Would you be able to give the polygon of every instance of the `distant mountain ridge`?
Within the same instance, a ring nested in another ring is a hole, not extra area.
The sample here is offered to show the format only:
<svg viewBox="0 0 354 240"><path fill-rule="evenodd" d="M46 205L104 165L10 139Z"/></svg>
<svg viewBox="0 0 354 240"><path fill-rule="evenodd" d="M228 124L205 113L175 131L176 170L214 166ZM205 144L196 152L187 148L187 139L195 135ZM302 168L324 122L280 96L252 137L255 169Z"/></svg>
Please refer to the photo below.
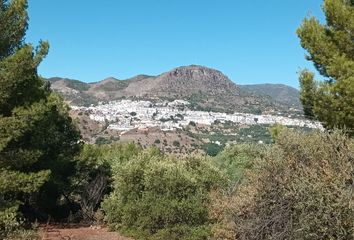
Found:
<svg viewBox="0 0 354 240"><path fill-rule="evenodd" d="M96 104L100 101L109 101L123 99L167 100L182 99L189 101L192 107L198 110L219 111L228 111L259 112L276 108L300 107L296 99L298 95L297 90L285 85L264 84L260 85L237 85L221 72L217 70L197 65L189 65L176 68L156 76L140 75L124 80L120 80L110 77L98 82L91 83L87 83L76 80L61 78L49 78L52 89L62 94L67 101L74 105L85 105Z"/></svg>
<svg viewBox="0 0 354 240"><path fill-rule="evenodd" d="M266 83L264 84L243 85L239 85L240 88L245 91L264 96L268 96L270 97L275 101L279 103L297 108L301 108L301 106L299 90L290 86L283 84L272 84Z"/></svg>

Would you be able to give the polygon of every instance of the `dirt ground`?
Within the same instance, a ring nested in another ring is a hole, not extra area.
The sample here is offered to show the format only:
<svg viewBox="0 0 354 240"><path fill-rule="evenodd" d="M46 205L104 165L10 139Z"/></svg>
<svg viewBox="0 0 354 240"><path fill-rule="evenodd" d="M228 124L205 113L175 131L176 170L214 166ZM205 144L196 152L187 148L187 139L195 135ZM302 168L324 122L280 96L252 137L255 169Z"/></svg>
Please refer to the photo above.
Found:
<svg viewBox="0 0 354 240"><path fill-rule="evenodd" d="M49 226L41 228L41 240L133 240L132 238L128 238L120 235L116 232L109 232L106 227L94 226Z"/></svg>

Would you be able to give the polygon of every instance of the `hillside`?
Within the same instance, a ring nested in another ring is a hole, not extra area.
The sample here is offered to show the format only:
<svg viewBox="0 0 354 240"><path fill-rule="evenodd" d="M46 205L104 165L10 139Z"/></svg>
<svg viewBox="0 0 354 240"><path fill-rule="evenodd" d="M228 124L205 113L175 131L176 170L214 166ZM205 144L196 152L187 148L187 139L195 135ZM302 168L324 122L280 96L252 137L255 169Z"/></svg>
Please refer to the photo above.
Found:
<svg viewBox="0 0 354 240"><path fill-rule="evenodd" d="M238 111L256 113L275 108L286 109L288 104L283 104L281 97L277 97L275 102L273 93L265 94L255 91L250 91L246 86L238 86L220 71L201 66L191 65L176 68L156 76L140 75L124 80L119 80L112 77L93 83L85 83L77 80L58 78L50 78L52 89L64 95L65 99L73 105L85 106L98 103L100 101L107 101L123 99L165 100L182 99L189 101L193 109L202 110L228 112Z"/></svg>
<svg viewBox="0 0 354 240"><path fill-rule="evenodd" d="M285 105L286 105L297 108L301 108L301 103L299 99L299 90L296 89L292 87L282 84L271 84L266 83L266 84L243 85L239 85L239 87L243 90L254 94L271 97L272 100L280 104Z"/></svg>

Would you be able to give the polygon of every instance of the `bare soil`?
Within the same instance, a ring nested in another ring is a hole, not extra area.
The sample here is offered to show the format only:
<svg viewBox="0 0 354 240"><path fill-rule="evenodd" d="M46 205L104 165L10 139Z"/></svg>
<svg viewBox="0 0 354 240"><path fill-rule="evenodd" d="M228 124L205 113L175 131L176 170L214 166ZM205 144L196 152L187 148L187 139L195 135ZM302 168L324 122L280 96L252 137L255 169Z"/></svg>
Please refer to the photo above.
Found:
<svg viewBox="0 0 354 240"><path fill-rule="evenodd" d="M106 227L96 226L81 226L75 225L65 226L55 225L45 226L45 227L41 228L40 235L40 240L134 240L131 238L125 237L116 232L110 232Z"/></svg>

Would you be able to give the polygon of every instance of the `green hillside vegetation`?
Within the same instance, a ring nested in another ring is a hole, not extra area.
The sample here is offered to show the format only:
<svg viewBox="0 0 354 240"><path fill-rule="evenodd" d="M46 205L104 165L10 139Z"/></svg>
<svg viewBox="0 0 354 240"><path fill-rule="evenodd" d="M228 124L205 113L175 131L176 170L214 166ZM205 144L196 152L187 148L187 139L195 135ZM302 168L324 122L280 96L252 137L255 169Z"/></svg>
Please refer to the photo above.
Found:
<svg viewBox="0 0 354 240"><path fill-rule="evenodd" d="M89 90L90 87L89 84L81 82L82 81L74 80L65 80L65 83L67 87L74 89L78 91L85 91Z"/></svg>
<svg viewBox="0 0 354 240"><path fill-rule="evenodd" d="M252 85L240 85L239 87L244 91L265 96L269 96L275 102L287 105L290 107L301 108L301 105L299 97L300 94L298 90L289 86L281 84L256 84Z"/></svg>
<svg viewBox="0 0 354 240"><path fill-rule="evenodd" d="M101 85L99 89L101 90L108 91L117 91L125 89L129 84L129 82L127 81L118 80L114 80L105 83Z"/></svg>

